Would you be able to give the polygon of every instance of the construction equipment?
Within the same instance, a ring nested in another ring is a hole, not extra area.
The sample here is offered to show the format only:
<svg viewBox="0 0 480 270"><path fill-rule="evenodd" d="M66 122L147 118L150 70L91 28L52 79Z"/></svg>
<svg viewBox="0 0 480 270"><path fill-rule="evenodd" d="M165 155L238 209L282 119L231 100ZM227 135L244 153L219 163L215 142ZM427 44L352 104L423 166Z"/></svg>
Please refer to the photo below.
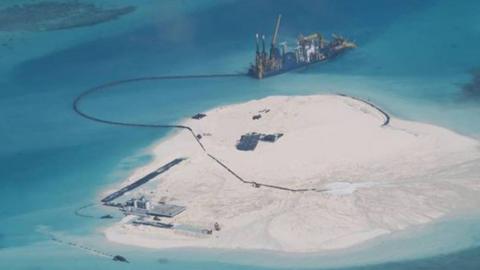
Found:
<svg viewBox="0 0 480 270"><path fill-rule="evenodd" d="M253 77L259 79L283 73L291 70L331 59L344 52L349 49L357 47L354 43L336 34L332 34L332 40L328 41L319 33L313 33L306 36L300 35L297 39L297 45L294 50L288 52L288 47L286 42L279 43L281 50L277 47L278 36L282 15L279 14L276 21L270 47L270 51L268 57L265 51L265 35L261 34L262 51L259 47L260 38L260 34L256 33L256 50L255 63L250 66L248 74Z"/></svg>

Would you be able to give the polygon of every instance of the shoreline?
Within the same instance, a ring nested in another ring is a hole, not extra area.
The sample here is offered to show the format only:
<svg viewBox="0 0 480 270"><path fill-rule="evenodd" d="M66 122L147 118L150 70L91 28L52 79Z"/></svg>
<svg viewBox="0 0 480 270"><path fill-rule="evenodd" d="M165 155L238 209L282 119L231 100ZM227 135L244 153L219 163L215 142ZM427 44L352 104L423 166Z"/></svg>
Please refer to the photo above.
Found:
<svg viewBox="0 0 480 270"><path fill-rule="evenodd" d="M132 241L134 241L133 245L137 245L146 247L163 248L194 247L203 247L213 248L217 247L210 242L199 240L195 238L180 236L176 235L172 238L171 232L155 232L154 237L150 236L148 241L143 237L141 236L152 232L149 228L147 229L144 228L136 232L132 227L122 233L120 233L123 229L120 228L130 225L116 225L106 230L107 238L111 241L132 244ZM165 147L165 143L180 138L180 140L176 143L172 143L177 146L182 145L181 150L186 150L190 144L186 142L185 138L180 137L186 137L180 133L183 132L174 133L169 136L165 137L154 143L150 149L153 157L152 162L136 170L130 175L129 179L133 179L139 175L139 170L146 171L154 164L158 165L160 161L164 161L172 157L172 147ZM340 241L343 238L333 238L331 244L323 241L323 247L319 250L341 250L353 246L360 245L366 241L377 238L381 235L387 235L398 230L380 229L373 229L375 230L359 231L346 237L346 240ZM256 100L241 104L235 104L212 109L207 112L207 115L214 114L219 111L222 111L248 104L270 99L277 99L314 98L318 96L303 96L299 97L293 96L289 97L270 97L260 100ZM414 127L430 128L435 129L442 130L442 132L450 132L449 136L457 136L460 138L461 136L445 129L436 127L432 125L411 122L400 120L393 118L391 123L395 126L392 129L398 128L397 125L401 127L406 124L412 123ZM442 211L436 213L432 211L427 219L422 221L418 220L416 222L421 222L418 224L424 224L443 216L446 212L442 213ZM351 188L354 190L349 193L351 194L356 193L365 188L362 187L348 186L347 189ZM296 249L290 250L289 248L285 249L271 248L272 246L266 250L277 250L297 253ZM344 183L349 183L348 181L332 182L342 189L342 185L347 185ZM299 248L299 253L309 252L309 249ZM239 246L233 246L229 248L243 248L239 242ZM187 119L182 123L192 123L192 120ZM371 111L362 109L367 116ZM330 95L322 96L333 99L335 96ZM335 195L335 190L331 196L344 196L342 195ZM194 156L199 153L196 151L192 153ZM219 150L214 146L214 152ZM197 162L204 162L202 158ZM272 197L279 197L278 193ZM207 150L210 142L207 141ZM253 249L255 249L255 243L253 243ZM167 179L172 176L167 175ZM345 192L340 189L340 193ZM252 249L247 246L247 250ZM201 123L201 120L196 122L197 123ZM467 141L471 140L464 137ZM350 104L350 106L356 106L354 103L354 105ZM151 240L155 238L159 238L156 240ZM133 236L138 233L137 237ZM193 130L197 130L195 126ZM144 230L144 234L140 232ZM233 185L239 188L238 185ZM200 129L199 135L202 131ZM244 188L241 189L243 193ZM265 188L259 188L262 190ZM311 252L317 252L315 250ZM370 104L368 105L375 107ZM166 155L165 153L170 153ZM410 227L410 225L405 227Z"/></svg>
<svg viewBox="0 0 480 270"><path fill-rule="evenodd" d="M196 247L166 248L150 248L138 246L142 252L162 252L162 257L168 260L197 261L205 261L216 260L221 262L242 265L269 267L299 267L308 269L322 267L328 268L349 267L359 265L375 265L389 262L419 260L455 253L478 247L471 240L472 234L479 235L480 231L475 229L480 219L480 212L476 211L461 211L457 213L452 213L430 223L416 226L403 231L399 231L372 239L351 247L342 249L314 252L287 252L272 250L212 248ZM136 246L124 243L118 243L114 241L108 241L114 245L120 245L126 248L135 250ZM423 239L420 246L417 239ZM473 230L466 233L465 228ZM342 259L348 256L348 262ZM456 238L454 245L450 242ZM392 246L398 247L392 250Z"/></svg>

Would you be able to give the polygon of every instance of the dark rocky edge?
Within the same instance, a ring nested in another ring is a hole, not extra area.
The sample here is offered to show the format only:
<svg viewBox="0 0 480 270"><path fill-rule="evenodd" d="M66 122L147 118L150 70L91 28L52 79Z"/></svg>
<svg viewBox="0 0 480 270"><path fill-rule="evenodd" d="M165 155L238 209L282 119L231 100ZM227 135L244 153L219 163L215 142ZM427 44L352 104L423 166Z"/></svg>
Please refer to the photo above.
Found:
<svg viewBox="0 0 480 270"><path fill-rule="evenodd" d="M83 3L79 1L60 2L50 1L42 1L44 2L31 3L19 5L14 5L0 10L0 31L8 32L25 31L31 31L33 32L58 30L89 26L113 20L135 11L135 7L129 6L118 8L104 9L90 3Z"/></svg>
<svg viewBox="0 0 480 270"><path fill-rule="evenodd" d="M114 261L122 262L126 263L130 263L129 262L125 257L119 255L115 255L112 259Z"/></svg>

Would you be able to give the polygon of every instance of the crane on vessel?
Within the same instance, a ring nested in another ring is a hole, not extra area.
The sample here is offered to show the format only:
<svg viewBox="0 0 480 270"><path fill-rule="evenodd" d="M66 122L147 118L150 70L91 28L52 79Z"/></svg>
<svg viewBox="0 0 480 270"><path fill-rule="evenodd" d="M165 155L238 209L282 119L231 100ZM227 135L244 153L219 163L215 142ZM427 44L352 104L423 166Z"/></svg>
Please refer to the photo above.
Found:
<svg viewBox="0 0 480 270"><path fill-rule="evenodd" d="M271 59L276 56L276 55L278 52L276 45L278 37L278 34L282 16L280 13L277 18L274 30L274 33L272 37L270 53L270 59Z"/></svg>

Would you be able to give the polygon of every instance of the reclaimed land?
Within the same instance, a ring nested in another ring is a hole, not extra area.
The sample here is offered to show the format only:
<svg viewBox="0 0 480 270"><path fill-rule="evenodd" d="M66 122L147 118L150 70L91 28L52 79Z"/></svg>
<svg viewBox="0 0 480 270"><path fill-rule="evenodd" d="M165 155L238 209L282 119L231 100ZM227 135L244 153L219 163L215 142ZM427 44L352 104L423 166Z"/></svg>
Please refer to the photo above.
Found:
<svg viewBox="0 0 480 270"><path fill-rule="evenodd" d="M208 237L183 234L175 229L165 230L143 226L138 227L123 221L105 230L107 238L113 242L156 248L196 247L257 249L291 252L316 252L350 247L377 237L431 222L450 214L479 205L478 164L480 157L480 146L478 141L437 126L398 119L387 115L372 103L340 95L316 95L312 96L275 96L240 104L219 107L206 112L203 119L187 119L180 123L201 136L202 149L189 130L180 130L154 147L152 163L139 169L130 176L134 179L181 155L189 158L179 169L170 171L159 185L144 191L153 201L165 200L187 206L187 210L172 219L171 224L213 229L215 223L220 224L221 230ZM283 134L282 138L272 143L261 143L252 151L240 151L235 147L242 134L252 132L267 134ZM259 113L261 118L252 120Z"/></svg>

